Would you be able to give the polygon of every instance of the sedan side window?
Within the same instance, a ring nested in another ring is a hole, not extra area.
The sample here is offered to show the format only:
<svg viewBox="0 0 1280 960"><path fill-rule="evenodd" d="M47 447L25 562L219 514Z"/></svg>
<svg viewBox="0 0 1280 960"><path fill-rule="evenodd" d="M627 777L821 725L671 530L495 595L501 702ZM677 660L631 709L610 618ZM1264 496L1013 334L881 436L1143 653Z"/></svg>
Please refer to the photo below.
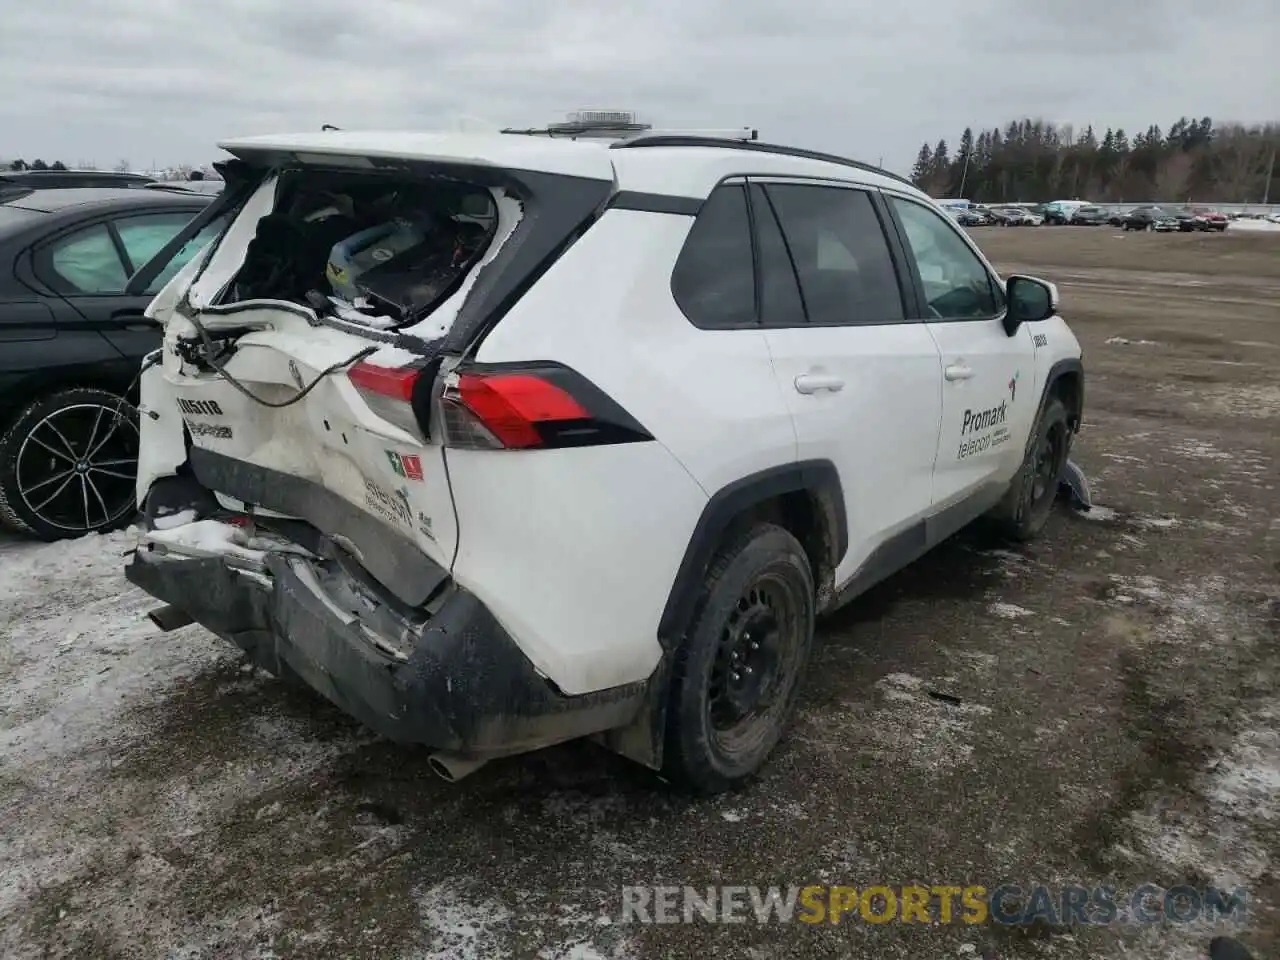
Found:
<svg viewBox="0 0 1280 960"><path fill-rule="evenodd" d="M226 224L226 216L214 220L189 239L172 257L142 293L149 295L155 295L189 262L209 243L218 235ZM142 269L143 264L137 264L135 272Z"/></svg>
<svg viewBox="0 0 1280 960"><path fill-rule="evenodd" d="M924 291L930 320L980 320L994 318L1004 307L1004 297L986 266L945 219L921 204L894 197L892 202L903 225L911 253L914 258Z"/></svg>
<svg viewBox="0 0 1280 960"><path fill-rule="evenodd" d="M133 270L138 270L159 253L193 217L189 213L161 213L127 217L115 221L115 226Z"/></svg>
<svg viewBox="0 0 1280 960"><path fill-rule="evenodd" d="M66 295L120 294L126 289L128 273L106 224L97 224L61 238L44 250L38 261L44 266L44 279L60 293Z"/></svg>

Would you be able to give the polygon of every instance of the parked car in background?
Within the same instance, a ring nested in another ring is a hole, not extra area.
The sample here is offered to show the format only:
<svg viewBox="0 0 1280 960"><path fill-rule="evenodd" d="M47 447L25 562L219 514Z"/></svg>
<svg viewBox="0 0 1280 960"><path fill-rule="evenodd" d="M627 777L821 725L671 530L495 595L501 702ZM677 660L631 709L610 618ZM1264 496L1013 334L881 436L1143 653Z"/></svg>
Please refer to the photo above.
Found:
<svg viewBox="0 0 1280 960"><path fill-rule="evenodd" d="M1191 213L1199 218L1200 225L1199 229L1210 231L1216 231L1221 232L1226 230L1229 220L1227 215L1209 207L1198 206L1189 208Z"/></svg>
<svg viewBox="0 0 1280 960"><path fill-rule="evenodd" d="M1039 225L1043 222L1041 218L1020 207L998 207L991 210L997 224L1005 226L1018 226Z"/></svg>
<svg viewBox="0 0 1280 960"><path fill-rule="evenodd" d="M203 179L201 180L158 181L143 185L148 189L209 196L215 196L221 193L225 185L222 180Z"/></svg>
<svg viewBox="0 0 1280 960"><path fill-rule="evenodd" d="M1155 205L1135 207L1124 216L1123 226L1126 231L1137 230L1143 230L1163 232L1172 232L1181 230L1181 219L1177 213Z"/></svg>
<svg viewBox="0 0 1280 960"><path fill-rule="evenodd" d="M1117 227L1123 227L1125 222L1125 218L1128 212L1127 210L1113 210L1109 213L1107 221L1109 225Z"/></svg>
<svg viewBox="0 0 1280 960"><path fill-rule="evenodd" d="M975 208L951 208L946 211L962 226L966 227L983 226L991 223L991 218Z"/></svg>
<svg viewBox="0 0 1280 960"><path fill-rule="evenodd" d="M1082 206L1074 212L1069 221L1070 225L1087 226L1099 226L1108 224L1110 216L1104 208L1096 206Z"/></svg>
<svg viewBox="0 0 1280 960"><path fill-rule="evenodd" d="M1043 214L1045 224L1062 225L1068 223L1076 211L1082 207L1089 205L1085 202L1076 200L1064 201L1060 200L1045 204Z"/></svg>
<svg viewBox="0 0 1280 960"><path fill-rule="evenodd" d="M0 171L0 200L33 190L76 188L122 188L143 186L154 182L153 178L140 174L105 171L53 170L24 170L20 171Z"/></svg>
<svg viewBox="0 0 1280 960"><path fill-rule="evenodd" d="M116 187L25 190L0 205L0 524L50 541L117 527L135 514L134 486L138 455L138 430L132 390L144 355L160 346L160 328L143 314L156 292L213 236L222 224L215 221L188 241L177 236L211 202L208 196Z"/></svg>

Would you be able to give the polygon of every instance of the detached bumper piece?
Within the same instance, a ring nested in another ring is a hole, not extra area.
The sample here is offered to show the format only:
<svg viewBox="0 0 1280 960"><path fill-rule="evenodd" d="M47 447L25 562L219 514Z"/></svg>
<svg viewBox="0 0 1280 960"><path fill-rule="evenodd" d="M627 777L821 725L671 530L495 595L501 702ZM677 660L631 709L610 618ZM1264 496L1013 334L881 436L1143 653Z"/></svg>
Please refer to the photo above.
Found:
<svg viewBox="0 0 1280 960"><path fill-rule="evenodd" d="M376 644L357 616L341 610L320 586L326 561L269 552L262 573L250 574L232 568L219 557L179 558L140 548L126 568L126 578L160 601L177 607L203 626L244 650L254 664L277 675L290 670L348 714L393 741L422 745L480 759L515 754L622 726L633 720L643 703L645 685L635 685L579 696L565 696L537 671L477 597L454 585L405 653L389 652Z"/></svg>
<svg viewBox="0 0 1280 960"><path fill-rule="evenodd" d="M1091 491L1086 477L1082 469L1073 461L1068 460L1064 467L1059 486L1069 495L1073 506L1085 511L1091 510L1092 500Z"/></svg>

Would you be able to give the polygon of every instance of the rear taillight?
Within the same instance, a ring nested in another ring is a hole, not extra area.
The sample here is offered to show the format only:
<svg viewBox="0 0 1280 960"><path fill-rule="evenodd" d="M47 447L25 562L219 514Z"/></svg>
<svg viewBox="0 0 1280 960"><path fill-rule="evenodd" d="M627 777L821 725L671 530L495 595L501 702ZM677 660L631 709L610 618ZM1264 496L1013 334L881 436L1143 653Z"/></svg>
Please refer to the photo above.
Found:
<svg viewBox="0 0 1280 960"><path fill-rule="evenodd" d="M381 418L401 428L420 439L425 439L412 405L413 394L422 371L417 367L388 368L361 361L348 369L348 377L372 412Z"/></svg>
<svg viewBox="0 0 1280 960"><path fill-rule="evenodd" d="M558 365L544 364L517 368L465 368L448 375L440 402L445 443L448 447L472 449L540 449L628 442L653 439L649 433L618 405L574 370Z"/></svg>

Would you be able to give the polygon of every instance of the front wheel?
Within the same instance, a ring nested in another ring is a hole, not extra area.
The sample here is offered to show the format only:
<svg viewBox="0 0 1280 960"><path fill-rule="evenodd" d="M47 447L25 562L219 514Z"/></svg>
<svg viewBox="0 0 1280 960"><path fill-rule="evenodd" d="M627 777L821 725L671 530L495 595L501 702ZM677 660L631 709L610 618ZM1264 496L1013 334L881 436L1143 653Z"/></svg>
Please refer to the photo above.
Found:
<svg viewBox="0 0 1280 960"><path fill-rule="evenodd" d="M1071 431L1065 406L1057 397L1050 399L1042 412L1022 465L1000 504L991 514L1003 534L1011 539L1022 542L1032 540L1041 533L1050 515L1057 496L1058 486L1070 452Z"/></svg>
<svg viewBox="0 0 1280 960"><path fill-rule="evenodd" d="M779 740L791 712L812 645L815 614L815 593L811 568L803 548L789 532L775 525L759 524L728 544L719 554L706 575L695 620L675 658L669 698L663 774L696 793L715 794L740 786L757 773Z"/></svg>
<svg viewBox="0 0 1280 960"><path fill-rule="evenodd" d="M135 512L135 488L139 443L137 411L127 400L101 389L79 387L60 390L31 402L15 418L0 439L0 521L16 531L50 541L114 529L128 520Z"/></svg>

